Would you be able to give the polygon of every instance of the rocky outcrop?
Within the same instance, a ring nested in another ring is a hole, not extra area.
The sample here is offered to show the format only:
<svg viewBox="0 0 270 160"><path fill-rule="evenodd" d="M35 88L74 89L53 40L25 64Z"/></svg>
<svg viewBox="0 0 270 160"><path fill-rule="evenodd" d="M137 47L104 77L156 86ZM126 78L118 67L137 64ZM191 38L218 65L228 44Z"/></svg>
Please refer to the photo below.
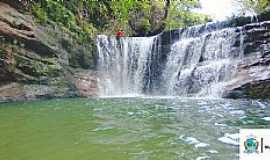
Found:
<svg viewBox="0 0 270 160"><path fill-rule="evenodd" d="M243 64L239 65L238 72L234 81L230 82L230 84L225 87L225 91L223 95L223 97L230 98L246 98L265 99L269 99L270 97L270 56L269 51L266 56L258 57L252 56L243 61Z"/></svg>
<svg viewBox="0 0 270 160"><path fill-rule="evenodd" d="M90 45L88 46L80 44L73 40L71 34L63 32L56 26L51 25L43 26L36 24L31 16L29 15L22 14L12 7L5 3L0 2L0 85L0 101L18 100L44 98L78 96L93 96L97 94L96 85L95 77L84 71L95 67L94 50ZM77 85L81 78L77 76L79 74L85 77L92 77L84 80L91 82L91 93L90 90L87 94L80 94L86 88L84 88Z"/></svg>
<svg viewBox="0 0 270 160"><path fill-rule="evenodd" d="M82 97L87 97L98 96L97 78L97 73L92 71L86 71L82 72L79 72L75 73L74 79L75 83L75 86L78 91L78 95Z"/></svg>
<svg viewBox="0 0 270 160"><path fill-rule="evenodd" d="M265 22L249 24L244 26L244 35L243 39L244 51L243 50L244 56L242 62L238 65L237 72L233 81L228 84L225 88L225 92L224 92L223 96L227 98L270 98L270 22L267 21Z"/></svg>

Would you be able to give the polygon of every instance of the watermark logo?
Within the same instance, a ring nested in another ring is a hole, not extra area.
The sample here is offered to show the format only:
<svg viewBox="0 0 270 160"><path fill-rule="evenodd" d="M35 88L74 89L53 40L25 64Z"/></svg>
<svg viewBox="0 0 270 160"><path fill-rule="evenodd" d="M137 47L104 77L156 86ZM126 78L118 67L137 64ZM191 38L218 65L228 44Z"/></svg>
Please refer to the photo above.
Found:
<svg viewBox="0 0 270 160"><path fill-rule="evenodd" d="M270 154L270 129L241 129L240 132L240 160L269 160Z"/></svg>
<svg viewBox="0 0 270 160"><path fill-rule="evenodd" d="M244 152L247 153L258 153L259 142L257 140L255 136L251 135L249 136L248 136L244 142L245 150Z"/></svg>

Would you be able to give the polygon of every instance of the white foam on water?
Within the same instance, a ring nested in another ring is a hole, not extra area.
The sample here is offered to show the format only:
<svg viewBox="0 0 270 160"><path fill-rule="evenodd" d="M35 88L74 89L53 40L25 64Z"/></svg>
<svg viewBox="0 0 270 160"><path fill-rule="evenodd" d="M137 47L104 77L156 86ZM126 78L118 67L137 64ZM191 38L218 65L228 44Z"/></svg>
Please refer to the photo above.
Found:
<svg viewBox="0 0 270 160"><path fill-rule="evenodd" d="M213 154L215 154L220 153L216 150L208 150L207 152Z"/></svg>
<svg viewBox="0 0 270 160"><path fill-rule="evenodd" d="M270 117L266 117L262 118L262 119L266 121L270 121Z"/></svg>
<svg viewBox="0 0 270 160"><path fill-rule="evenodd" d="M199 156L201 157L197 157L196 160L209 160L211 158L208 156Z"/></svg>
<svg viewBox="0 0 270 160"><path fill-rule="evenodd" d="M239 146L240 140L240 138L239 133L231 134L226 133L224 137L218 138L218 140L226 144L237 146Z"/></svg>
<svg viewBox="0 0 270 160"><path fill-rule="evenodd" d="M114 98L132 98L141 97L145 97L143 95L137 94L126 94L122 95L103 95L98 97L101 98L105 98L103 99L109 98L107 99Z"/></svg>
<svg viewBox="0 0 270 160"><path fill-rule="evenodd" d="M194 145L195 148L204 148L209 146L209 144L201 142L197 139L193 137L186 137L183 135L178 138L181 139L188 144L193 145Z"/></svg>
<svg viewBox="0 0 270 160"><path fill-rule="evenodd" d="M225 127L229 125L226 124L218 123L217 122L213 125L218 126Z"/></svg>
<svg viewBox="0 0 270 160"><path fill-rule="evenodd" d="M187 102L191 100L223 100L223 98L217 97L194 97L178 96L155 96L140 94L125 94L121 95L102 95L97 98L105 99L120 98L134 98L151 99L177 99L182 101L183 102Z"/></svg>
<svg viewBox="0 0 270 160"><path fill-rule="evenodd" d="M187 137L183 140L187 143L190 144L196 144L200 143L196 138L192 137Z"/></svg>
<svg viewBox="0 0 270 160"><path fill-rule="evenodd" d="M136 113L132 112L128 112L126 113L130 116L132 116Z"/></svg>
<svg viewBox="0 0 270 160"><path fill-rule="evenodd" d="M239 120L244 119L248 117L245 115L238 118L241 119Z"/></svg>
<svg viewBox="0 0 270 160"><path fill-rule="evenodd" d="M241 110L232 110L234 111L230 111L229 113L236 116L241 116L245 115L245 111Z"/></svg>
<svg viewBox="0 0 270 160"><path fill-rule="evenodd" d="M92 132L104 131L113 129L113 127L111 126L101 126L99 127L98 127L91 131L94 131Z"/></svg>
<svg viewBox="0 0 270 160"><path fill-rule="evenodd" d="M205 143L199 143L194 146L197 148L204 148L209 146L209 144Z"/></svg>
<svg viewBox="0 0 270 160"><path fill-rule="evenodd" d="M268 107L264 104L258 101L257 100L257 104L259 104L259 105L262 109L266 109L264 108Z"/></svg>

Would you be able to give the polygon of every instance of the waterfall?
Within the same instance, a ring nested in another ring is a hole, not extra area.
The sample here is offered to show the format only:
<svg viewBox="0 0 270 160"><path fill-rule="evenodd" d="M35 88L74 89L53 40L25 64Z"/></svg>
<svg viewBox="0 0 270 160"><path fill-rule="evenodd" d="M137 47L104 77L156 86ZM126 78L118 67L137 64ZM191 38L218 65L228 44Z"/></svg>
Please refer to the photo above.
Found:
<svg viewBox="0 0 270 160"><path fill-rule="evenodd" d="M227 81L231 80L234 72L236 69L236 61L242 58L239 58L242 52L242 48L233 47L237 38L238 34L236 33L237 28L229 28L202 34L198 37L194 37L192 32L182 34L181 39L172 45L170 54L169 52L166 68L163 72L164 82L166 85L166 95L182 95L187 96L192 95L192 96L196 95L200 96L203 95L207 95L220 96L222 89L222 84ZM186 32L190 32L188 29Z"/></svg>
<svg viewBox="0 0 270 160"><path fill-rule="evenodd" d="M221 96L224 85L233 79L237 69L237 65L243 57L244 53L244 41L245 33L242 27L224 27L222 23L208 23L210 24L192 27L185 29L181 29L165 33L152 37L137 37L129 38L127 37L118 39L102 35L98 36L97 40L98 54L98 71L100 74L99 87L100 85L100 95L107 96L111 96L140 95L144 94L174 96Z"/></svg>
<svg viewBox="0 0 270 160"><path fill-rule="evenodd" d="M98 71L101 75L100 76L100 94L105 96L138 95L145 93L150 87L150 77L152 69L151 70L151 65L156 53L158 53L156 44L157 44L158 37L142 38L122 38L118 40L114 37L108 37L103 35L99 35L97 39L98 55Z"/></svg>

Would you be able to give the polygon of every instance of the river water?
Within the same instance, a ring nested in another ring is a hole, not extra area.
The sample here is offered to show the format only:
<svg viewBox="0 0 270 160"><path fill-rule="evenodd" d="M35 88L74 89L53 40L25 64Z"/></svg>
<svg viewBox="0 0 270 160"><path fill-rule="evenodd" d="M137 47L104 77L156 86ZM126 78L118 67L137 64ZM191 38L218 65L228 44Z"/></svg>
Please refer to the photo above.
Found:
<svg viewBox="0 0 270 160"><path fill-rule="evenodd" d="M172 97L130 97L128 98L108 98L86 99L68 99L13 103L6 103L0 104L0 160L76 160L183 160L234 160L238 159L238 133L240 128L270 128L270 101L203 99Z"/></svg>

